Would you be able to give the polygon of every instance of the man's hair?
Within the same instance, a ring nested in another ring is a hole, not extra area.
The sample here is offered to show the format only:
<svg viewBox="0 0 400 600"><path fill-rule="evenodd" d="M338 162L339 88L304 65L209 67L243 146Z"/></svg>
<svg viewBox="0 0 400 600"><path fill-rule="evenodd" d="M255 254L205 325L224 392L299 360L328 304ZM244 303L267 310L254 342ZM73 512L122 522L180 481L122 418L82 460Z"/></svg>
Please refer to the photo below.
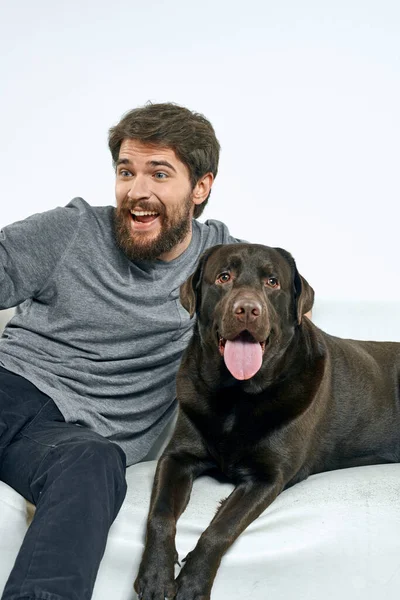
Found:
<svg viewBox="0 0 400 600"><path fill-rule="evenodd" d="M114 168L119 157L120 146L124 139L135 139L141 142L173 149L178 158L188 167L192 190L201 177L210 172L216 177L218 168L220 146L211 123L202 115L174 103L148 103L144 106L136 108L126 113L122 118L119 123L109 130L109 146L112 156ZM210 194L203 203L195 206L193 218L198 218L202 213L209 198Z"/></svg>

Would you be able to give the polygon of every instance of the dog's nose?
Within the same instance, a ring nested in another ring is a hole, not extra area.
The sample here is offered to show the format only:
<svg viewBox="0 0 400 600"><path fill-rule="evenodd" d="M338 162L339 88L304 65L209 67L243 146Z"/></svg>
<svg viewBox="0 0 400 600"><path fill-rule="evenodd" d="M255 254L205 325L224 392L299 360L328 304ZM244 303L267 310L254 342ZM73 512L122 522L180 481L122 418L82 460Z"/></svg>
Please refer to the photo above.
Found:
<svg viewBox="0 0 400 600"><path fill-rule="evenodd" d="M235 316L240 322L247 323L252 323L260 316L262 311L262 307L260 303L256 300L248 298L242 298L235 301L233 307L233 312Z"/></svg>

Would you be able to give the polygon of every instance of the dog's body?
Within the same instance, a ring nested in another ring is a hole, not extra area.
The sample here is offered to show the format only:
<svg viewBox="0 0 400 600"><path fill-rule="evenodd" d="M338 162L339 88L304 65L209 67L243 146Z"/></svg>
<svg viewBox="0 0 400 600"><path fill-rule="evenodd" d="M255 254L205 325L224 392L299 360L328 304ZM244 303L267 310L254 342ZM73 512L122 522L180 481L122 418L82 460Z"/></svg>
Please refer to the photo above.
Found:
<svg viewBox="0 0 400 600"><path fill-rule="evenodd" d="M183 358L177 381L180 408L175 432L158 464L148 522L146 545L135 587L142 599L208 600L214 578L223 554L243 530L287 487L304 479L313 473L351 466L400 461L400 343L364 342L337 338L324 333L302 315L312 307L313 290L298 273L293 260L285 251L258 245L237 244L212 248L204 255L197 270L180 291L182 303L197 319L194 334ZM236 484L235 489L224 502L186 561L176 581L174 575L176 522L188 502L193 481L198 475L216 468Z"/></svg>

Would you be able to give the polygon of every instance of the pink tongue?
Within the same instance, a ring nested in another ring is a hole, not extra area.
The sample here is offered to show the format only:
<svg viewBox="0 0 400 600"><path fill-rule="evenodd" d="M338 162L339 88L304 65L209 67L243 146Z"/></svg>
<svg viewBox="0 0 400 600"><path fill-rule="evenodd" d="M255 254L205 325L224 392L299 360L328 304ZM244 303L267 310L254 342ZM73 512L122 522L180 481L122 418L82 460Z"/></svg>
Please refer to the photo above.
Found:
<svg viewBox="0 0 400 600"><path fill-rule="evenodd" d="M225 344L224 353L224 360L227 367L230 372L236 379L241 380L249 379L255 375L260 368L262 363L262 351L261 346L258 342L254 342L238 338L232 341L227 340Z"/></svg>

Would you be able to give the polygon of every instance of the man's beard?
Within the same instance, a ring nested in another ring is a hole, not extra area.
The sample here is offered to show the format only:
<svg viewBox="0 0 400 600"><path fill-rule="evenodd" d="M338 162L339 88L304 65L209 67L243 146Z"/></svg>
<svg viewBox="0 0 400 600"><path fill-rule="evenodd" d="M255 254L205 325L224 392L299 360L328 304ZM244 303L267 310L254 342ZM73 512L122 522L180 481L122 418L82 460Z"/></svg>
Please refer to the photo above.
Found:
<svg viewBox="0 0 400 600"><path fill-rule="evenodd" d="M185 199L182 207L179 213L169 217L167 217L164 207L156 206L143 202L136 204L132 201L124 202L114 210L114 233L116 242L119 247L130 260L155 260L165 253L169 252L185 238L190 231L191 225L192 194L189 194ZM146 232L133 232L130 226L130 222L132 218L130 211L132 207L138 208L139 206L140 210L157 211L161 220L161 229L158 235L148 240Z"/></svg>

